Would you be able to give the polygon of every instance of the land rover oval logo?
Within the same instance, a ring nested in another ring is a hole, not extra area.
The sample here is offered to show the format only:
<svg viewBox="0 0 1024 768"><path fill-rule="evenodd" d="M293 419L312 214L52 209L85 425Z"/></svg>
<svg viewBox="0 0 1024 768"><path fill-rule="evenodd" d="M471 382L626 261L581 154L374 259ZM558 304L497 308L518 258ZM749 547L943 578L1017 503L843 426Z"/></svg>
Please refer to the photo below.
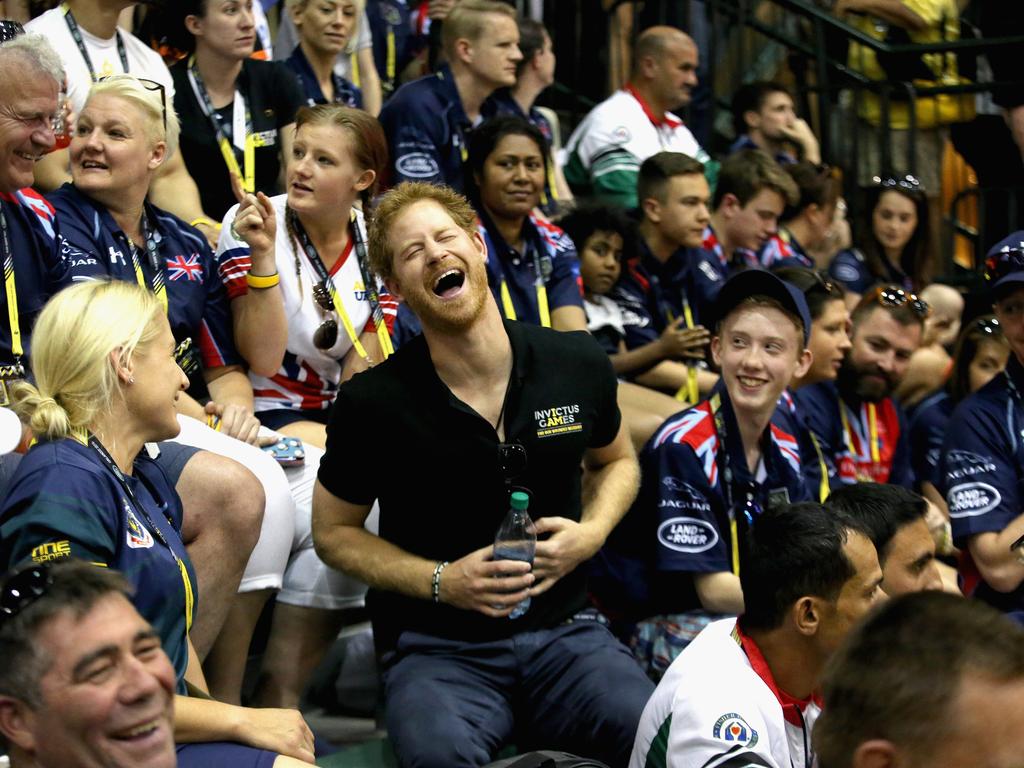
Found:
<svg viewBox="0 0 1024 768"><path fill-rule="evenodd" d="M708 551L718 543L719 537L717 531L706 521L689 517L674 517L665 521L659 526L657 534L659 542L670 549L680 552L694 554Z"/></svg>

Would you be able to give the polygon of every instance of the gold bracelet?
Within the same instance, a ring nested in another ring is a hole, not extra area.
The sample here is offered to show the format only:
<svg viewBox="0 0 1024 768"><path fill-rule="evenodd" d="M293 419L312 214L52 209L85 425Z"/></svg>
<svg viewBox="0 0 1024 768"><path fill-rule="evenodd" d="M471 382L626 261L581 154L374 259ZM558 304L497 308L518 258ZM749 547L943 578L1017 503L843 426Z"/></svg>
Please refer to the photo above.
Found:
<svg viewBox="0 0 1024 768"><path fill-rule="evenodd" d="M221 224L205 216L201 216L194 219L190 222L190 226L197 227L200 225L211 227L219 231L221 228Z"/></svg>
<svg viewBox="0 0 1024 768"><path fill-rule="evenodd" d="M278 285L280 281L279 273L276 272L270 275L254 275L251 273L246 274L246 281L248 286L255 289L267 289Z"/></svg>

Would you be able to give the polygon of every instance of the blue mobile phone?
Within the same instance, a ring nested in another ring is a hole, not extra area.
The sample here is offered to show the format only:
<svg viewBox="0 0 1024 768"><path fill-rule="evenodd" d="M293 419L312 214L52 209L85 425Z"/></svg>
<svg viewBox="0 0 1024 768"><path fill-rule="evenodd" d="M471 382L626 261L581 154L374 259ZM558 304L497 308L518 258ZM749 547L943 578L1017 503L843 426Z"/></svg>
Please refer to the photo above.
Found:
<svg viewBox="0 0 1024 768"><path fill-rule="evenodd" d="M302 441L298 438L282 436L277 442L263 447L263 450L271 454L284 467L300 465L304 462L305 453Z"/></svg>

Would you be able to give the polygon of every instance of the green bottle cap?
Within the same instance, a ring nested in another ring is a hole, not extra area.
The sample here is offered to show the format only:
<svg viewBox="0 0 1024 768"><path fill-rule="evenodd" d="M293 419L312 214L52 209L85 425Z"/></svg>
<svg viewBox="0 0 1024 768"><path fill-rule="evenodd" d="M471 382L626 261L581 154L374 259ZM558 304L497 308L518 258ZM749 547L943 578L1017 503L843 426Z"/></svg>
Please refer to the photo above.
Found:
<svg viewBox="0 0 1024 768"><path fill-rule="evenodd" d="M518 491L512 493L511 498L511 508L518 510L527 510L529 502L529 497L527 493Z"/></svg>

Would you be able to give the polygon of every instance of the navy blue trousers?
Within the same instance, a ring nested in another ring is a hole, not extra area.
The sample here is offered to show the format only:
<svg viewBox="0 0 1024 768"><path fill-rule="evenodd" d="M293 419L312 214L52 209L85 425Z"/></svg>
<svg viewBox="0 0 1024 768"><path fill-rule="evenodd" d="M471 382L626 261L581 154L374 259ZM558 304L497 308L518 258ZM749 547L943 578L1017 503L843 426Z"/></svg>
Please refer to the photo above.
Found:
<svg viewBox="0 0 1024 768"><path fill-rule="evenodd" d="M386 657L384 679L387 728L402 768L470 768L487 764L504 745L513 741L521 752L534 749L556 749L601 760L614 768L627 765L641 713L654 687L627 650L605 627L591 620L577 620L551 629L521 633L505 640L483 643L464 643L407 631L400 636L396 651Z"/></svg>

